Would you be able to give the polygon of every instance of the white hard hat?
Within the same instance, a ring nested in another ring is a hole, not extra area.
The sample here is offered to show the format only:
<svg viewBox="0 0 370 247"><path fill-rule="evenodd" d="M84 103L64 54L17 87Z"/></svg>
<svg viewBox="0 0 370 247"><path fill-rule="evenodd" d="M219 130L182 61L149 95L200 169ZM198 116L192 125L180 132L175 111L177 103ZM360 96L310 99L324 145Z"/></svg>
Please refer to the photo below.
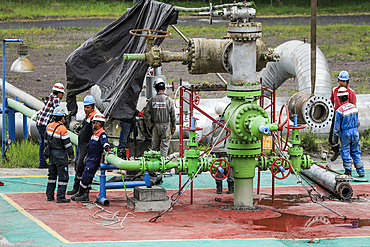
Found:
<svg viewBox="0 0 370 247"><path fill-rule="evenodd" d="M157 78L155 81L153 86L154 88L158 85L162 83L165 84L165 81L161 78Z"/></svg>
<svg viewBox="0 0 370 247"><path fill-rule="evenodd" d="M221 115L225 108L225 104L221 103L217 103L215 106L215 112L217 115Z"/></svg>
<svg viewBox="0 0 370 247"><path fill-rule="evenodd" d="M92 121L98 121L106 123L105 122L105 118L103 114L97 114L93 117Z"/></svg>
<svg viewBox="0 0 370 247"><path fill-rule="evenodd" d="M61 83L57 83L53 86L52 90L55 91L63 93L65 93L64 89L64 85Z"/></svg>

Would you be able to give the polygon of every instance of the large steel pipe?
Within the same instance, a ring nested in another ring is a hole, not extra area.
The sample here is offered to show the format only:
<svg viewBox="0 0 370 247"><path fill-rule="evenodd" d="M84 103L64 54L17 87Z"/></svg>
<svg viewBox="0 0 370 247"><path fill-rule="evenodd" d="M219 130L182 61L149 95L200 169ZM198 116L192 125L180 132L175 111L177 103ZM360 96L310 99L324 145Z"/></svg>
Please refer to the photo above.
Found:
<svg viewBox="0 0 370 247"><path fill-rule="evenodd" d="M315 129L321 129L325 127L330 125L334 115L334 110L333 106L328 98L321 96L311 96L310 94L302 92L298 92L291 97L288 102L289 116L291 121L293 121L294 114L298 114L298 124L307 124L311 127Z"/></svg>
<svg viewBox="0 0 370 247"><path fill-rule="evenodd" d="M301 173L322 187L338 196L343 200L347 200L351 199L353 192L351 185L349 184L350 178L344 175L336 175L331 172L319 167L313 164L309 170L301 170Z"/></svg>

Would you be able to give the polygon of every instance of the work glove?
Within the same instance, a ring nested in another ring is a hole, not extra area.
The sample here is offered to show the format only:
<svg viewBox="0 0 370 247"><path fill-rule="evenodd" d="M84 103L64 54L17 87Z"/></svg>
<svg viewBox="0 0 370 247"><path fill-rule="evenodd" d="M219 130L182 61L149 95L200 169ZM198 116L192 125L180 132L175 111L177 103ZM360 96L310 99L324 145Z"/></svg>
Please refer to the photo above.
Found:
<svg viewBox="0 0 370 247"><path fill-rule="evenodd" d="M171 130L171 134L172 136L175 132L175 129Z"/></svg>
<svg viewBox="0 0 370 247"><path fill-rule="evenodd" d="M139 117L144 117L143 112L139 111L138 116Z"/></svg>

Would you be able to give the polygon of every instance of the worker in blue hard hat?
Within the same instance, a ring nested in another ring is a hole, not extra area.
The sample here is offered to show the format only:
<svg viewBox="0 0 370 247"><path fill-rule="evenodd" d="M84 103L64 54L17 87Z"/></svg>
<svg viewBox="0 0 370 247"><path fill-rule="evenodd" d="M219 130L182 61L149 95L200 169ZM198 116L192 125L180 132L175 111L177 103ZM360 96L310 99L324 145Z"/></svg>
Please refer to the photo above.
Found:
<svg viewBox="0 0 370 247"><path fill-rule="evenodd" d="M74 182L73 189L67 192L68 195L73 195L77 193L79 188L80 181L85 167L84 162L85 157L87 153L87 146L90 140L93 133L92 118L98 113L95 109L95 104L96 102L93 96L89 95L84 98L83 102L85 114L85 118L83 119L82 123L76 130L78 133L78 137L77 158L75 164L75 177Z"/></svg>
<svg viewBox="0 0 370 247"><path fill-rule="evenodd" d="M93 134L87 146L87 154L85 160L85 167L81 179L79 186L79 191L71 197L72 200L77 201L89 201L89 190L90 192L92 182L96 172L100 166L101 158L103 151L114 154L114 153L110 151L110 148L108 140L107 135L103 127L104 127L105 119L104 115L98 113L92 118L92 122L94 130Z"/></svg>
<svg viewBox="0 0 370 247"><path fill-rule="evenodd" d="M341 103L338 97L338 91L340 87L343 87L347 89L349 103L356 105L357 99L354 91L348 86L349 82L349 73L344 70L339 73L338 80L338 86L334 88L333 88L330 99L334 107L335 112L341 105ZM335 115L334 115L329 135L329 142L331 145L332 151L335 151L334 152L333 156L329 159L331 159L331 161L335 161L339 155L340 145L337 137L333 139L333 131L335 120Z"/></svg>
<svg viewBox="0 0 370 247"><path fill-rule="evenodd" d="M49 96L42 98L44 104L45 104L43 108L39 111L36 122L36 126L38 130L39 134L39 167L40 169L44 168L48 168L48 166L45 157L43 156L44 146L44 142L47 125L51 122L52 115L55 108L60 105L60 101L65 93L63 84L61 83L55 83L52 89L52 93Z"/></svg>
<svg viewBox="0 0 370 247"><path fill-rule="evenodd" d="M341 151L340 151L343 162L343 166L345 170L346 175L352 176L352 159L357 172L360 177L365 177L365 172L363 162L361 158L361 151L359 147L358 117L358 110L356 105L352 104L348 101L349 97L348 89L344 87L340 87L337 95L339 98L341 105L335 112L335 121L333 133L333 138L340 137L341 145Z"/></svg>
<svg viewBox="0 0 370 247"><path fill-rule="evenodd" d="M65 195L68 183L69 178L68 169L68 155L73 161L74 157L74 153L70 139L66 128L63 124L66 114L64 110L60 105L54 109L53 114L53 120L55 121L47 125L45 142L50 149L48 154L49 158L48 171L48 180L46 192L47 200L52 202L54 199L54 193L56 186L56 182L58 178L57 200L55 201L58 203L66 203L70 202L70 199L65 198Z"/></svg>

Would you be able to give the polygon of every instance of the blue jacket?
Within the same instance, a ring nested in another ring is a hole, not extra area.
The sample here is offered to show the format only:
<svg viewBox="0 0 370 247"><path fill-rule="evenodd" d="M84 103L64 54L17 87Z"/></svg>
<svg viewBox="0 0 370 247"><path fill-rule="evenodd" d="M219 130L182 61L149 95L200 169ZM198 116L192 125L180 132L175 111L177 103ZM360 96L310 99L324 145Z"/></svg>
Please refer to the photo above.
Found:
<svg viewBox="0 0 370 247"><path fill-rule="evenodd" d="M347 102L343 104L336 110L335 115L335 119L333 135L334 138L339 136L343 136L350 135L354 132L358 132L358 108L354 105L348 102Z"/></svg>
<svg viewBox="0 0 370 247"><path fill-rule="evenodd" d="M107 153L108 152L110 147L109 144L107 136L103 128L99 128L101 129L94 131L93 135L92 135L89 143L87 149L87 153L85 162L86 164L90 162L95 164L100 162L103 151L104 149Z"/></svg>

